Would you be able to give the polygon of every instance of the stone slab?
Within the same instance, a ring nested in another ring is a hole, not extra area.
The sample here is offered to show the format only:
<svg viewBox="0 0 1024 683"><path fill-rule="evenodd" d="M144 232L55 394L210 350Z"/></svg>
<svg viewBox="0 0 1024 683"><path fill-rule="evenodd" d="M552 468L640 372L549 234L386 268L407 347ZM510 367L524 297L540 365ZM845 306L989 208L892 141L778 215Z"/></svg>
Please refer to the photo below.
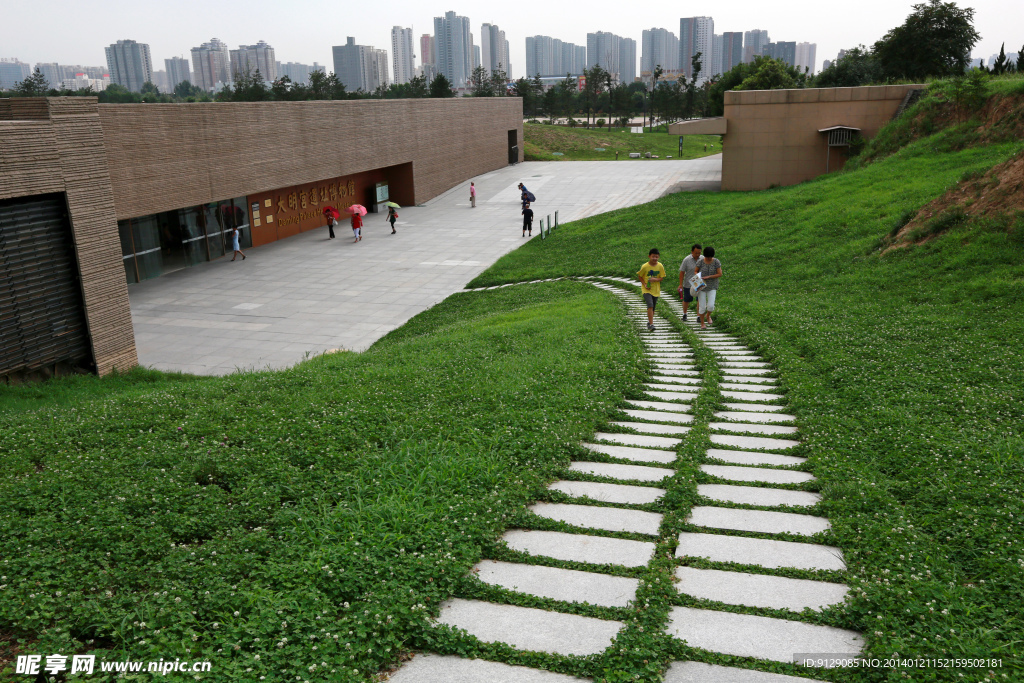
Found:
<svg viewBox="0 0 1024 683"><path fill-rule="evenodd" d="M623 434L616 434L600 432L594 435L595 440L604 441L623 445L649 447L663 449L674 449L681 443L681 439L645 435Z"/></svg>
<svg viewBox="0 0 1024 683"><path fill-rule="evenodd" d="M724 390L737 391L760 392L777 391L777 387L763 384L749 383L723 382L725 381L719 383L719 388Z"/></svg>
<svg viewBox="0 0 1024 683"><path fill-rule="evenodd" d="M688 412L690 407L677 403L673 403L657 401L651 401L637 400L629 399L626 403L637 408L653 410L663 412Z"/></svg>
<svg viewBox="0 0 1024 683"><path fill-rule="evenodd" d="M823 683L816 679L812 679L758 671L757 670L708 664L697 662L688 661L686 662L673 662L664 676L664 683Z"/></svg>
<svg viewBox="0 0 1024 683"><path fill-rule="evenodd" d="M648 420L673 423L678 424L688 424L692 422L694 416L683 413L669 413L665 411L632 410L628 409L623 412L633 418L640 420Z"/></svg>
<svg viewBox="0 0 1024 683"><path fill-rule="evenodd" d="M762 413L746 411L722 411L714 413L714 417L723 420L733 420L741 422L753 423L757 422L764 423L772 423L796 421L796 416L782 413Z"/></svg>
<svg viewBox="0 0 1024 683"><path fill-rule="evenodd" d="M756 376L769 375L775 371L770 368L729 368L728 372L732 375Z"/></svg>
<svg viewBox="0 0 1024 683"><path fill-rule="evenodd" d="M821 495L813 492L787 490L771 488L717 484L701 484L697 486L698 494L715 501L764 506L768 507L786 505L804 507L810 507L816 505L821 499Z"/></svg>
<svg viewBox="0 0 1024 683"><path fill-rule="evenodd" d="M764 402L778 400L784 398L781 394L763 393L728 390L722 390L721 393L724 398L742 401L759 402Z"/></svg>
<svg viewBox="0 0 1024 683"><path fill-rule="evenodd" d="M655 502L665 494L665 489L642 486L621 485L595 482L571 481L556 481L548 486L548 489L561 492L572 497L580 497L585 496L595 501L612 503L641 505Z"/></svg>
<svg viewBox="0 0 1024 683"><path fill-rule="evenodd" d="M776 378L760 376L728 375L724 375L720 378L722 382L733 383L766 385L777 385L778 381Z"/></svg>
<svg viewBox="0 0 1024 683"><path fill-rule="evenodd" d="M709 528L766 533L786 533L809 536L828 530L830 526L829 521L822 517L791 513L715 507L711 506L694 506L686 520L690 524ZM803 650L810 653L815 650Z"/></svg>
<svg viewBox="0 0 1024 683"><path fill-rule="evenodd" d="M853 631L774 618L681 607L675 607L670 610L666 633L686 641L689 646L720 653L783 662L792 662L794 653L842 653L859 654L865 645L861 636Z"/></svg>
<svg viewBox="0 0 1024 683"><path fill-rule="evenodd" d="M754 355L744 354L742 355L736 355L720 358L718 362L722 364L725 367L731 367L727 364L742 363L765 363L766 361L761 357Z"/></svg>
<svg viewBox="0 0 1024 683"><path fill-rule="evenodd" d="M600 653L607 649L624 624L617 621L598 619L537 609L454 598L442 604L438 623L463 629L483 642L502 642L520 650L583 656Z"/></svg>
<svg viewBox="0 0 1024 683"><path fill-rule="evenodd" d="M682 426L651 423L623 422L616 421L609 423L612 425L631 429L648 434L669 434L674 435L687 433L690 428Z"/></svg>
<svg viewBox="0 0 1024 683"><path fill-rule="evenodd" d="M749 412L783 412L786 406L750 403L729 403L727 402L723 405L730 410Z"/></svg>
<svg viewBox="0 0 1024 683"><path fill-rule="evenodd" d="M659 391L683 391L698 392L700 387L699 383L694 385L687 385L672 383L651 382L644 385L644 387Z"/></svg>
<svg viewBox="0 0 1024 683"><path fill-rule="evenodd" d="M676 567L675 575L678 580L675 586L680 593L696 598L716 601L727 604L776 609L783 609L799 612L806 608L815 611L821 611L830 606L843 602L849 589L845 585L826 582L747 573L687 567Z"/></svg>
<svg viewBox="0 0 1024 683"><path fill-rule="evenodd" d="M675 452L645 448L599 444L582 443L581 445L587 449L614 457L631 460L635 462L645 462L668 463L673 462L677 457Z"/></svg>
<svg viewBox="0 0 1024 683"><path fill-rule="evenodd" d="M407 662L387 680L393 683L582 683L593 679L580 679L575 677L542 670L477 659L465 659L455 656L445 656L430 654L420 654Z"/></svg>
<svg viewBox="0 0 1024 683"><path fill-rule="evenodd" d="M719 360L719 365L724 368L769 368L771 364L762 361L730 360Z"/></svg>
<svg viewBox="0 0 1024 683"><path fill-rule="evenodd" d="M503 535L503 539L509 548L538 556L550 557L556 559L602 565L607 564L634 567L645 566L652 558L656 548L655 543L639 541L548 531L514 529L508 531Z"/></svg>
<svg viewBox="0 0 1024 683"><path fill-rule="evenodd" d="M696 393L673 392L650 389L645 389L645 393L653 398L660 399L667 401L681 401L689 403L697 397Z"/></svg>
<svg viewBox="0 0 1024 683"><path fill-rule="evenodd" d="M693 366L671 366L659 364L654 365L654 372L663 375L674 377L700 377L700 372L696 370L684 369L684 368Z"/></svg>
<svg viewBox="0 0 1024 683"><path fill-rule="evenodd" d="M572 603L587 603L608 607L625 607L634 599L639 583L638 579L613 576L592 572L492 560L482 560L473 569L478 578L485 583L521 593Z"/></svg>
<svg viewBox="0 0 1024 683"><path fill-rule="evenodd" d="M708 427L713 431L741 432L745 433L767 435L790 435L795 434L799 431L797 427L793 426L784 426L759 423L727 422L711 422Z"/></svg>
<svg viewBox="0 0 1024 683"><path fill-rule="evenodd" d="M648 352L644 355L649 358L656 361L681 362L685 363L693 360L693 354L674 353L664 352Z"/></svg>
<svg viewBox="0 0 1024 683"><path fill-rule="evenodd" d="M622 480L635 480L653 482L659 482L674 475L676 471L665 468L651 467L640 465L630 465L610 463L577 461L570 464L569 471Z"/></svg>
<svg viewBox="0 0 1024 683"><path fill-rule="evenodd" d="M649 379L650 382L655 383L661 383L692 386L698 386L702 383L700 377L662 375L652 374Z"/></svg>
<svg viewBox="0 0 1024 683"><path fill-rule="evenodd" d="M700 557L716 562L726 562L761 566L767 568L792 568L808 570L846 570L841 549L825 545L714 534L684 532L679 534L676 557Z"/></svg>
<svg viewBox="0 0 1024 683"><path fill-rule="evenodd" d="M790 470L770 469L755 467L741 467L705 464L700 466L702 471L711 476L734 481L753 482L762 482L778 484L798 484L815 480L814 476L806 472Z"/></svg>
<svg viewBox="0 0 1024 683"><path fill-rule="evenodd" d="M564 522L579 527L599 529L609 531L638 533L656 536L662 519L661 514L644 511L592 506L538 502L528 507L531 511L540 516Z"/></svg>
<svg viewBox="0 0 1024 683"><path fill-rule="evenodd" d="M787 450L799 445L801 443L797 440L763 437L721 435L711 434L710 439L713 444L747 449L772 450Z"/></svg>

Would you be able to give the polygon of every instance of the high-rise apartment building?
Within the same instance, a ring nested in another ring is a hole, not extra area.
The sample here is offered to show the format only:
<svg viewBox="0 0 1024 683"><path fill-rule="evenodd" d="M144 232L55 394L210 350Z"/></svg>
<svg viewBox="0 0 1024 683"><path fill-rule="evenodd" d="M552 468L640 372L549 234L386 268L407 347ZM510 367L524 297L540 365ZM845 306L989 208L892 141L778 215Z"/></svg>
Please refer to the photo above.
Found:
<svg viewBox="0 0 1024 683"><path fill-rule="evenodd" d="M473 52L473 68L474 70L482 65L481 60L481 51L480 46L473 44L472 48ZM471 41L473 40L473 36L471 33Z"/></svg>
<svg viewBox="0 0 1024 683"><path fill-rule="evenodd" d="M400 84L408 83L415 75L413 40L412 29L395 26L391 29L392 63L395 83Z"/></svg>
<svg viewBox="0 0 1024 683"><path fill-rule="evenodd" d="M608 32L599 31L595 33L587 33L587 68L590 69L599 64L606 71L617 77L620 72L620 63L622 47L622 37Z"/></svg>
<svg viewBox="0 0 1024 683"><path fill-rule="evenodd" d="M660 66L665 71L673 71L678 69L679 49L679 42L677 36L672 32L663 28L651 28L642 32L641 53L641 72L648 72L653 73L655 67Z"/></svg>
<svg viewBox="0 0 1024 683"><path fill-rule="evenodd" d="M308 85L310 74L315 71L325 71L324 67L315 62L312 66L305 64L293 62L282 63L278 61L277 65L278 79L287 76L292 83L302 85Z"/></svg>
<svg viewBox="0 0 1024 683"><path fill-rule="evenodd" d="M465 88L471 74L473 61L473 49L469 18L457 15L454 11L449 11L442 17L435 17L434 20L437 72L446 76L454 88Z"/></svg>
<svg viewBox="0 0 1024 683"><path fill-rule="evenodd" d="M9 90L14 88L17 83L32 75L32 71L30 65L21 61L16 58L0 58L0 90Z"/></svg>
<svg viewBox="0 0 1024 683"><path fill-rule="evenodd" d="M679 68L685 75L687 79L693 78L692 58L699 52L701 67L698 77L698 81L702 82L710 76L713 68L714 50L713 42L714 38L714 22L711 17L701 16L702 17L680 18L679 47Z"/></svg>
<svg viewBox="0 0 1024 683"><path fill-rule="evenodd" d="M712 51L713 51L709 74L712 77L722 74L723 38L722 34L714 34L712 42Z"/></svg>
<svg viewBox="0 0 1024 683"><path fill-rule="evenodd" d="M744 33L744 43L743 62L748 63L753 61L754 57L762 55L763 46L769 43L770 39L767 30L756 29Z"/></svg>
<svg viewBox="0 0 1024 683"><path fill-rule="evenodd" d="M188 60L182 57L174 57L164 60L166 74L169 85L172 91L178 85L183 82L192 82L191 72Z"/></svg>
<svg viewBox="0 0 1024 683"><path fill-rule="evenodd" d="M586 48L547 36L538 35L526 38L526 76L531 79L537 75L546 76L559 76L563 77L568 74L577 75L582 74L587 67Z"/></svg>
<svg viewBox="0 0 1024 683"><path fill-rule="evenodd" d="M276 81L278 77L276 65L276 58L274 48L261 40L255 45L240 45L238 49L230 51L230 65L232 80L236 80L236 74L254 74L258 70L263 81L271 82Z"/></svg>
<svg viewBox="0 0 1024 683"><path fill-rule="evenodd" d="M780 42L768 43L762 47L762 55L781 60L790 66L796 66L796 45L795 41L778 41Z"/></svg>
<svg viewBox="0 0 1024 683"><path fill-rule="evenodd" d="M67 77L63 66L57 63L36 63L34 68L40 72L51 88L60 88L62 81Z"/></svg>
<svg viewBox="0 0 1024 683"><path fill-rule="evenodd" d="M193 84L208 92L217 88L219 83L221 87L231 82L230 61L230 52L227 44L217 38L213 38L208 42L191 49L191 53L193 72Z"/></svg>
<svg viewBox="0 0 1024 683"><path fill-rule="evenodd" d="M133 92L140 92L145 82L152 82L152 64L149 45L138 43L133 40L120 40L105 49L108 68L113 83L120 85Z"/></svg>
<svg viewBox="0 0 1024 683"><path fill-rule="evenodd" d="M635 40L630 38L622 38L620 42L619 67L618 76L620 82L628 84L635 81L637 73L637 60L636 49L637 45Z"/></svg>
<svg viewBox="0 0 1024 683"><path fill-rule="evenodd" d="M812 75L815 73L816 57L816 43L801 42L796 44L795 55L795 66L802 72L806 71Z"/></svg>
<svg viewBox="0 0 1024 683"><path fill-rule="evenodd" d="M390 81L389 77L387 51L375 49L371 46L356 45L353 37L348 37L345 46L333 46L334 72L341 83L350 91L372 92L381 86L387 87Z"/></svg>
<svg viewBox="0 0 1024 683"><path fill-rule="evenodd" d="M505 37L505 33L496 25L486 23L481 26L481 65L490 73L500 69L507 75L511 75L509 56L509 44Z"/></svg>
<svg viewBox="0 0 1024 683"><path fill-rule="evenodd" d="M744 34L741 32L723 32L722 37L721 73L726 73L743 61L743 56Z"/></svg>

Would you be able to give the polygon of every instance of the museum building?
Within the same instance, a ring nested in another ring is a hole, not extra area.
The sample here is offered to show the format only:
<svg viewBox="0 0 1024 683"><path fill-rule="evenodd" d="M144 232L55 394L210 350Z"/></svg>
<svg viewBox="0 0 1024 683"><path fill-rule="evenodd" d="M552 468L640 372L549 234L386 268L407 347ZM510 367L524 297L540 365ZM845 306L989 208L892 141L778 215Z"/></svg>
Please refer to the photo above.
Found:
<svg viewBox="0 0 1024 683"><path fill-rule="evenodd" d="M371 210L389 199L404 206L422 203L472 177L522 160L522 104L519 98L372 100L293 102L159 104L99 104L96 98L0 98L0 378L8 381L31 374L48 375L70 366L87 367L101 374L137 365L127 285L231 254L230 232L239 227L241 247L259 246L325 225L323 210L361 204Z"/></svg>

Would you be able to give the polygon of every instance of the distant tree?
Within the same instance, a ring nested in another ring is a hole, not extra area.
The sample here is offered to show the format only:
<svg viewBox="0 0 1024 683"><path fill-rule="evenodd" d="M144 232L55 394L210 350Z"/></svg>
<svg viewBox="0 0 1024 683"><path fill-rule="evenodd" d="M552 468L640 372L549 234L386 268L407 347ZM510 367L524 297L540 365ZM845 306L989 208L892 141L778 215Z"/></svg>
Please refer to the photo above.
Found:
<svg viewBox="0 0 1024 683"><path fill-rule="evenodd" d="M448 98L456 96L451 83L444 74L439 73L431 82L429 88L429 96L432 98Z"/></svg>
<svg viewBox="0 0 1024 683"><path fill-rule="evenodd" d="M473 97L494 97L494 92L493 87L489 76L486 69L482 66L478 66L473 69L470 78L470 83Z"/></svg>
<svg viewBox="0 0 1024 683"><path fill-rule="evenodd" d="M1023 44L1018 54L1016 65L1016 71L1019 73L1024 73L1024 46Z"/></svg>
<svg viewBox="0 0 1024 683"><path fill-rule="evenodd" d="M508 95L508 82L509 78L507 73L502 69L502 65L498 64L496 68L492 70L490 77L491 86L494 96L502 97Z"/></svg>
<svg viewBox="0 0 1024 683"><path fill-rule="evenodd" d="M903 24L890 30L882 39L875 43L873 52L878 60L884 79L906 79L919 81L929 77L944 77L962 75L970 63L970 51L980 38L972 23L974 12L972 8L958 8L954 2L943 3L939 0L930 0L926 3L913 5L913 11Z"/></svg>
<svg viewBox="0 0 1024 683"><path fill-rule="evenodd" d="M851 49L841 58L822 71L813 78L813 87L853 87L882 82L884 80L879 62L876 56L862 45Z"/></svg>
<svg viewBox="0 0 1024 683"><path fill-rule="evenodd" d="M1007 72L1010 66L1007 58L1005 54L1005 41L1001 46L999 55L993 64L991 71L992 74L997 76Z"/></svg>
<svg viewBox="0 0 1024 683"><path fill-rule="evenodd" d="M273 82L270 89L272 99L279 101L291 100L293 97L293 84L289 76L283 75Z"/></svg>
<svg viewBox="0 0 1024 683"><path fill-rule="evenodd" d="M768 57L761 57L760 61L756 62L753 72L745 80L733 89L738 90L765 90L791 88L799 87L799 72L794 76L794 69L781 60Z"/></svg>
<svg viewBox="0 0 1024 683"><path fill-rule="evenodd" d="M198 97L204 94L204 91L198 86L193 84L186 80L174 86L173 95L177 98L185 100L190 97Z"/></svg>
<svg viewBox="0 0 1024 683"><path fill-rule="evenodd" d="M584 70L585 81L582 93L583 101L587 110L587 122L589 127L591 120L591 114L596 112L600 96L610 84L610 74L602 67L596 63L590 70Z"/></svg>
<svg viewBox="0 0 1024 683"><path fill-rule="evenodd" d="M37 67L30 76L15 84L13 94L18 97L39 97L46 96L51 87L46 79Z"/></svg>
<svg viewBox="0 0 1024 683"><path fill-rule="evenodd" d="M408 97L413 98L425 98L429 96L429 89L424 75L419 75L410 79L409 83L407 85Z"/></svg>

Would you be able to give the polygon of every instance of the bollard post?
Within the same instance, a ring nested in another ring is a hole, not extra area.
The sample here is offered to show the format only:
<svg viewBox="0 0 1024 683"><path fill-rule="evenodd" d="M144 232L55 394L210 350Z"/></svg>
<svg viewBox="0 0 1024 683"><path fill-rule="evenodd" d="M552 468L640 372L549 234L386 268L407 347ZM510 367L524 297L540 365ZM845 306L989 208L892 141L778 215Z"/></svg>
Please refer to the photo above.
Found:
<svg viewBox="0 0 1024 683"><path fill-rule="evenodd" d="M559 224L558 219L558 212L556 209L555 214L555 227L557 228Z"/></svg>
<svg viewBox="0 0 1024 683"><path fill-rule="evenodd" d="M553 229L552 228L551 218L550 214L548 215L547 216L547 222L549 230Z"/></svg>

